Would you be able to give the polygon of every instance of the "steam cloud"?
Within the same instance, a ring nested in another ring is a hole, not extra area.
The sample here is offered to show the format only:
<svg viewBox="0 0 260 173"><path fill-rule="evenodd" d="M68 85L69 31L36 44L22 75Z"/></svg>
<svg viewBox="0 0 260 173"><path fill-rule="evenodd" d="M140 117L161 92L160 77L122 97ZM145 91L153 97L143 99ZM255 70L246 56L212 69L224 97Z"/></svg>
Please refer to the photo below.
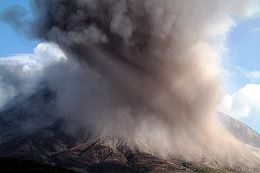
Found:
<svg viewBox="0 0 260 173"><path fill-rule="evenodd" d="M46 75L52 85L57 89L59 97L58 106L71 124L68 128L73 131L80 125L97 133L104 136L122 136L149 152L157 151L161 154L181 154L191 158L195 154L205 158L208 151L214 153L218 159L224 157L217 149L217 145L226 144L222 152L229 151L232 145L226 134L216 126L212 117L214 113L221 94L218 81L219 63L223 50L223 45L229 30L235 24L234 20L252 16L256 10L257 1L239 0L198 0L194 1L172 0L56 0L49 1L43 0L33 0L33 7L37 16L37 20L31 24L34 36L59 45L69 58L73 57L79 61L80 65L65 66L69 72L62 73L55 68L48 72L53 75ZM237 162L250 156L241 154L240 160L236 158ZM230 153L235 159L237 150L233 149ZM233 144L239 146L234 139ZM52 76L67 76L56 78Z"/></svg>

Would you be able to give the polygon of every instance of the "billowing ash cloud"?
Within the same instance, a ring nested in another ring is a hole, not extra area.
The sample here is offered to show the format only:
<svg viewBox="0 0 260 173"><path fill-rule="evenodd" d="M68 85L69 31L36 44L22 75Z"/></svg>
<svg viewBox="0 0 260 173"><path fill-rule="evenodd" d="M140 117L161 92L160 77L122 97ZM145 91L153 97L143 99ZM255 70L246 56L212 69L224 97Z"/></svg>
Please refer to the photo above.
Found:
<svg viewBox="0 0 260 173"><path fill-rule="evenodd" d="M108 84L114 98L121 106L136 111L131 115L135 117L141 116L156 117L166 122L171 126L174 122L186 121L190 120L192 122L207 116L214 107L218 97L218 89L214 60L215 52L208 43L211 35L207 34L205 26L211 22L221 11L215 9L219 3L210 4L192 3L177 1L83 1L74 1L59 0L50 2L36 1L35 5L36 11L44 11L45 14L39 14L39 22L36 28L36 32L40 38L57 43L71 56L75 57L85 64L104 79Z"/></svg>
<svg viewBox="0 0 260 173"><path fill-rule="evenodd" d="M35 11L39 19L33 24L36 35L41 38L59 44L69 57L75 57L92 71L98 75L107 83L109 92L118 107L132 110L131 117L135 118L142 117L160 119L171 127L180 125L184 122L195 126L207 117L214 109L219 97L219 92L217 76L217 64L220 47L218 50L219 37L223 38L234 23L232 17L239 17L250 16L253 12L251 7L255 5L254 1L209 1L203 0L191 2L184 2L180 0L145 0L141 1L133 0L101 0L97 1L87 0L78 0L74 1L66 0L44 1L33 1Z"/></svg>
<svg viewBox="0 0 260 173"><path fill-rule="evenodd" d="M233 1L198 0L194 1L170 0L101 0L97 1L91 0L65 0L43 1L34 1L34 9L39 18L33 25L36 36L45 40L57 43L66 53L68 57L74 57L82 64L86 66L87 70L84 81L83 76L79 82L69 76L62 87L59 104L63 113L69 115L70 122L93 129L98 133L105 135L112 134L126 136L146 149L152 147L155 152L156 148L163 153L179 151L190 153L190 151L203 154L203 146L210 141L217 146L220 142L214 140L212 136L217 136L211 121L211 115L214 111L220 96L218 80L218 63L226 36L231 27L235 24L234 19L241 19L253 15L256 2L243 0ZM210 143L210 150L214 150Z"/></svg>
<svg viewBox="0 0 260 173"><path fill-rule="evenodd" d="M225 158L218 149L218 145L228 144L223 148L223 152L231 148L230 138L215 140L223 134L212 122L212 113L214 112L220 96L218 80L218 62L223 53L224 43L229 30L235 23L234 19L241 19L252 16L257 8L257 1L241 0L197 0L191 1L173 0L59 0L33 0L33 8L37 16L36 21L31 23L33 31L33 36L58 44L68 57L77 59L81 65L63 66L65 73L55 68L49 70L46 74L51 86L58 91L58 106L71 124L68 129L72 131L81 126L94 130L99 135L117 135L124 136L150 153L156 151L166 154L178 153L205 157L209 151L214 153L212 157ZM232 157L236 158L236 150L231 152ZM239 157L240 161L247 157ZM4 19L8 19L8 14Z"/></svg>

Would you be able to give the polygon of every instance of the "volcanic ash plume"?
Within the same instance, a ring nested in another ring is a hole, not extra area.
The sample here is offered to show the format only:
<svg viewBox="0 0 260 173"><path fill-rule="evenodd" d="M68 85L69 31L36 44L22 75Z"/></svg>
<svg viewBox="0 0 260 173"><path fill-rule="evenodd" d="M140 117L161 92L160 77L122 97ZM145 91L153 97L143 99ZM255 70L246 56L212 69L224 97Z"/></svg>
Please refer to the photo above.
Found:
<svg viewBox="0 0 260 173"><path fill-rule="evenodd" d="M44 11L46 15L40 15L37 33L42 38L59 44L70 57L75 57L104 79L109 86L112 97L117 101L121 108L128 108L132 111L131 116L135 118L149 118L153 117L171 126L176 126L188 121L193 125L208 116L210 111L214 108L218 98L218 86L216 78L216 53L208 43L210 35L206 35L206 26L219 11L215 9L215 5L196 3L190 3L178 1L146 1L104 0L94 1L86 0L80 1L56 0L47 2L36 1L36 11Z"/></svg>
<svg viewBox="0 0 260 173"><path fill-rule="evenodd" d="M117 135L125 137L130 141L139 145L147 151L156 151L164 153L193 152L197 154L202 152L204 145L221 144L221 141L215 143L217 133L211 116L214 111L220 97L218 81L218 64L219 58L223 52L223 46L227 33L234 24L234 19L239 18L249 17L254 13L255 1L243 0L196 0L192 1L174 0L55 0L48 1L44 0L35 0L32 4L38 19L33 24L34 34L38 37L50 42L55 42L64 50L67 56L76 58L85 68L86 74L80 81L72 80L67 76L68 85L64 84L70 94L60 93L60 106L64 114L71 114L70 119L71 123L75 121L102 135Z"/></svg>

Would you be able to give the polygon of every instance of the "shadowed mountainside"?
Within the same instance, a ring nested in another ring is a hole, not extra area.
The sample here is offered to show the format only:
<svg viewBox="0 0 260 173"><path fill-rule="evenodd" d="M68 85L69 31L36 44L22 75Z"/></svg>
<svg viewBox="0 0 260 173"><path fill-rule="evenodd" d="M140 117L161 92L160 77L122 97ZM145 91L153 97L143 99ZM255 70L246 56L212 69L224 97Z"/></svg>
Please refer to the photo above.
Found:
<svg viewBox="0 0 260 173"><path fill-rule="evenodd" d="M52 166L45 164L41 164L36 162L24 160L15 159L7 158L0 158L0 168L1 172L6 172L11 173L9 172L30 173L70 173L76 173L76 172L57 167Z"/></svg>

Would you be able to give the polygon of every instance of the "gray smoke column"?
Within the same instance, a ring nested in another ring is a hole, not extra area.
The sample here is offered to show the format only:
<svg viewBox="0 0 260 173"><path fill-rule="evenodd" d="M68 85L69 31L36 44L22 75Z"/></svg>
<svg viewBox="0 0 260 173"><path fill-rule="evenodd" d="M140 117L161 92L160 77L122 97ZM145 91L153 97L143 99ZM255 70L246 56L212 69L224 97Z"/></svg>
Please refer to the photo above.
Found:
<svg viewBox="0 0 260 173"><path fill-rule="evenodd" d="M36 32L40 38L59 44L69 56L76 57L80 62L84 63L109 83L111 91L122 107L129 107L134 110L133 116L155 116L171 125L180 125L182 121L189 121L196 124L195 121L203 119L214 109L218 99L218 83L215 72L214 55L206 53L212 51L207 42L209 38L204 38L205 26L219 10L214 10L218 4L212 5L208 2L202 3L195 3L167 0L160 1L112 0L78 0L74 1L66 0L55 0L53 1L35 1L35 11L40 12Z"/></svg>
<svg viewBox="0 0 260 173"><path fill-rule="evenodd" d="M140 146L145 150L150 152L157 151L165 154L183 152L180 154L198 155L202 157L210 151L222 158L222 153L216 153L214 145L218 146L228 139L223 137L225 133L216 128L211 115L214 113L220 97L220 92L218 78L220 57L223 52L223 45L229 30L235 24L234 19L252 16L256 1L242 0L196 0L192 1L188 0L48 0L33 0L33 8L38 19L32 24L33 36L43 39L49 42L55 42L63 49L68 57L77 59L87 72L85 76L80 73L80 80L73 79L70 75L66 76L65 88L70 88L60 94L60 109L71 115L70 119L87 126L104 135L121 135ZM226 146L227 151L232 146L229 141L225 143L231 145ZM215 140L222 135L223 140ZM224 146L222 152L226 151Z"/></svg>

